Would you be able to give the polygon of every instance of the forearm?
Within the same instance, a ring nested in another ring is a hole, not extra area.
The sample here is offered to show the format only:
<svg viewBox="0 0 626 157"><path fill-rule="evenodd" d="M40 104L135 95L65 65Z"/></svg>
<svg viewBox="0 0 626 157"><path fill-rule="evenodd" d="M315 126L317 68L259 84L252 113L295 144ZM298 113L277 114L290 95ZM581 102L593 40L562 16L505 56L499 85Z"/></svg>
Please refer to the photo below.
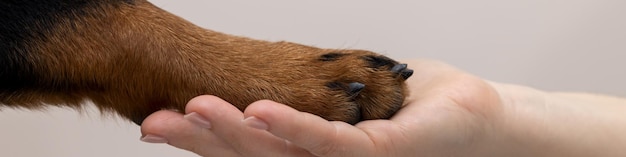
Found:
<svg viewBox="0 0 626 157"><path fill-rule="evenodd" d="M501 94L504 104L505 112L503 116L502 125L511 142L511 146L518 147L519 152L534 156L625 156L626 136L626 99L614 97L581 93L546 92L520 86L497 84L492 83Z"/></svg>
<svg viewBox="0 0 626 157"><path fill-rule="evenodd" d="M626 99L601 95L582 93L575 93L553 92L548 94L548 105L556 108L547 111L548 114L554 114L555 119L549 122L556 126L564 126L560 130L564 132L554 135L562 137L564 146L571 147L571 156L626 156L626 118ZM565 111L557 111L561 109Z"/></svg>

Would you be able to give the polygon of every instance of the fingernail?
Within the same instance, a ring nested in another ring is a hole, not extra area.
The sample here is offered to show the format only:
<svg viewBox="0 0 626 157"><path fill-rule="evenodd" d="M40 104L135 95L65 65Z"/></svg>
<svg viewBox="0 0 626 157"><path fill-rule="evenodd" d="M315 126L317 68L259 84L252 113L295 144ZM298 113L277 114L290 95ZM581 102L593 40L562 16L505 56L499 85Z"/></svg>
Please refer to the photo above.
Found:
<svg viewBox="0 0 626 157"><path fill-rule="evenodd" d="M168 140L162 137L154 135L146 135L140 138L140 140L144 142L151 143L167 143L168 141Z"/></svg>
<svg viewBox="0 0 626 157"><path fill-rule="evenodd" d="M211 129L211 124L207 119L203 117L199 114L195 112L193 112L184 116L184 118L201 127L209 129L210 127Z"/></svg>
<svg viewBox="0 0 626 157"><path fill-rule="evenodd" d="M262 130L268 130L269 127L267 123L262 120L257 118L253 116L246 118L243 120L244 124L250 127Z"/></svg>

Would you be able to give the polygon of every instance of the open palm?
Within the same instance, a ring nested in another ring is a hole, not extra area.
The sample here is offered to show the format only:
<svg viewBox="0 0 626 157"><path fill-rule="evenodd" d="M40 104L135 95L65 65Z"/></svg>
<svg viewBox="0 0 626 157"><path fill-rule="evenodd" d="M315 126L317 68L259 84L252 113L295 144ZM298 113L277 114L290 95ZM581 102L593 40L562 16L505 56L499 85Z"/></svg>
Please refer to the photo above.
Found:
<svg viewBox="0 0 626 157"><path fill-rule="evenodd" d="M503 106L499 95L487 82L442 63L428 60L415 60L407 62L415 71L414 77L408 79L410 94L404 107L389 120L376 120L364 121L353 126L342 122L329 122L315 115L297 111L287 106L270 101L261 101L251 104L243 113L225 101L213 96L200 96L190 101L186 110L187 116L168 111L160 111L148 117L142 126L142 134L148 135L147 142L153 137L163 137L152 142L166 142L173 146L191 151L203 156L335 156L339 157L356 156L469 156L482 154L486 151L498 153L490 148L502 135L492 133L497 130Z"/></svg>

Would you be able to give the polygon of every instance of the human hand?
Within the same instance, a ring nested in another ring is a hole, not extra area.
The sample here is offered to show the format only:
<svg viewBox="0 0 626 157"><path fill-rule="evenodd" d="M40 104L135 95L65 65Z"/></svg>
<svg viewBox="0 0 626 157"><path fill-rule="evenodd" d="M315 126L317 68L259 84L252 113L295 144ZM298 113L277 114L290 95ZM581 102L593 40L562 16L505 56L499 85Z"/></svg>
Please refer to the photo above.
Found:
<svg viewBox="0 0 626 157"><path fill-rule="evenodd" d="M499 143L506 135L498 133L498 121L501 117L503 105L499 95L490 84L445 64L424 59L408 63L415 71L415 76L407 80L410 92L405 105L391 120L376 120L364 121L353 126L342 122L329 122L315 115L297 111L284 105L269 101L261 101L251 104L243 113L225 101L213 96L200 96L190 101L186 110L186 116L170 111L160 111L147 118L142 126L145 141L158 142L167 142L172 146L191 151L203 156L411 156L479 156L496 155L511 150Z"/></svg>

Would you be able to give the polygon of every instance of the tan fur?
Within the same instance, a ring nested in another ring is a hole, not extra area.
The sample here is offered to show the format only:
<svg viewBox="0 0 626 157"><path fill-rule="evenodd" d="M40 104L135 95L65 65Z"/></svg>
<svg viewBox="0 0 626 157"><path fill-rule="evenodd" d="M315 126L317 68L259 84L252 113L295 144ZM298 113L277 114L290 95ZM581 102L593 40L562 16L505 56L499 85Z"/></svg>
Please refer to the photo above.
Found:
<svg viewBox="0 0 626 157"><path fill-rule="evenodd" d="M242 109L252 102L263 99L269 99L289 105L299 110L313 113L330 120L354 121L354 109L353 100L342 91L328 89L327 84L333 81L346 82L360 82L366 85L365 89L354 101L364 109L363 119L388 118L390 110L395 111L399 107L397 101L406 95L402 79L387 70L367 68L368 64L363 56L371 55L380 56L371 52L359 50L339 50L323 49L286 42L269 42L228 35L201 28L162 10L145 1L137 1L135 5L104 5L88 11L96 15L73 20L67 19L59 24L43 39L33 40L29 43L32 54L28 58L36 63L36 71L41 72L41 84L63 84L65 88L44 90L36 89L4 98L2 103L30 108L36 108L44 104L78 106L86 98L91 99L100 109L118 112L123 116L132 119L143 118L153 112L162 109L176 109L182 111L187 101L196 96L204 94L216 95ZM349 54L334 61L320 61L320 55L335 52ZM386 66L382 69L387 69L392 67Z"/></svg>

